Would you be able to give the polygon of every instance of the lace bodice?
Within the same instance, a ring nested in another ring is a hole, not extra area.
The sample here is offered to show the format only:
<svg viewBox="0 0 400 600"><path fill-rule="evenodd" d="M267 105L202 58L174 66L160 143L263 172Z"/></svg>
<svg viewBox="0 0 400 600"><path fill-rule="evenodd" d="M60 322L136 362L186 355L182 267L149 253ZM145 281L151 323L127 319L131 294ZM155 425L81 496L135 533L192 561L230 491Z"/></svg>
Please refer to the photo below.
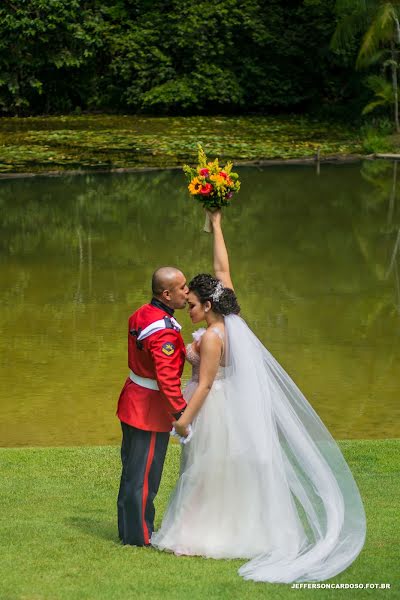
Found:
<svg viewBox="0 0 400 600"><path fill-rule="evenodd" d="M199 343L203 334L204 334L206 330L205 328L201 328L192 334L195 341L186 345L186 358L192 366L192 374L191 381L199 381L200 359L200 354L196 351L195 347L195 343ZM224 366L220 365L216 375L215 379L220 379L224 378ZM218 328L214 327L210 329L217 334L224 343L224 337Z"/></svg>

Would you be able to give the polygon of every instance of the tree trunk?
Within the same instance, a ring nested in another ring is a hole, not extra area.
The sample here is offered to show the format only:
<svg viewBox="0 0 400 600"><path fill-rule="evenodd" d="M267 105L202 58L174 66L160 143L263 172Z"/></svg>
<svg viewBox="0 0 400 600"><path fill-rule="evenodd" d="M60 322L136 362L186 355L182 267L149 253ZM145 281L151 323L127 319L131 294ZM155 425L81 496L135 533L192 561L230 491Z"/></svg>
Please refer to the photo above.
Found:
<svg viewBox="0 0 400 600"><path fill-rule="evenodd" d="M393 250L392 255L388 269L385 275L386 280L387 279L391 272L396 266L396 262L397 254L399 250L400 246L400 228L399 228L394 246Z"/></svg>
<svg viewBox="0 0 400 600"><path fill-rule="evenodd" d="M397 163L396 159L393 163L393 169L392 188L389 200L389 207L387 219L387 229L390 234L390 229L392 224L395 206L396 195L397 183Z"/></svg>
<svg viewBox="0 0 400 600"><path fill-rule="evenodd" d="M391 66L392 74L392 83L394 98L394 116L396 132L398 133L400 132L399 115L398 86L397 69L398 69L397 64L397 56L398 52L395 49L395 45L393 41L391 43L391 52L392 62Z"/></svg>

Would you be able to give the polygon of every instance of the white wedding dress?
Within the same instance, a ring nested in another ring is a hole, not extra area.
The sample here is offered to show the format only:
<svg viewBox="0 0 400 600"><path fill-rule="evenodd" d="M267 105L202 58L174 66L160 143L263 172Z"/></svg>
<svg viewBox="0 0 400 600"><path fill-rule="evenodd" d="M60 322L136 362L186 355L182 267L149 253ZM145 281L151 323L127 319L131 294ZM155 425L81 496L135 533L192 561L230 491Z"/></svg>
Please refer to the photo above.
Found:
<svg viewBox="0 0 400 600"><path fill-rule="evenodd" d="M151 544L158 549L186 555L198 555L215 559L232 558L252 559L239 569L239 575L256 581L283 582L321 581L334 576L352 563L364 545L366 529L364 509L356 483L338 446L299 389L239 316L225 316L224 366L220 366L216 378L203 406L192 424L193 434L191 441L182 448L180 475L159 530L152 535ZM193 374L183 394L189 403L198 383L200 357L189 344L186 355L193 368ZM205 330L200 330L195 337L199 338Z"/></svg>

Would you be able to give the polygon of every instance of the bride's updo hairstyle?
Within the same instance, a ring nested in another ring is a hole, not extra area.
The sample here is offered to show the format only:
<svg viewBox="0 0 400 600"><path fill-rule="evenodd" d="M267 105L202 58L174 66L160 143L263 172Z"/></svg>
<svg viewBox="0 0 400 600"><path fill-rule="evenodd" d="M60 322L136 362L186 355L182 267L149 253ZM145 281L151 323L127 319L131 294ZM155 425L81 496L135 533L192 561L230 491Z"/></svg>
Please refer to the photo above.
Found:
<svg viewBox="0 0 400 600"><path fill-rule="evenodd" d="M198 274L188 283L189 291L195 293L202 305L207 301L211 302L212 309L214 312L225 316L231 314L239 314L240 308L235 294L233 290L223 286L221 281L209 274Z"/></svg>

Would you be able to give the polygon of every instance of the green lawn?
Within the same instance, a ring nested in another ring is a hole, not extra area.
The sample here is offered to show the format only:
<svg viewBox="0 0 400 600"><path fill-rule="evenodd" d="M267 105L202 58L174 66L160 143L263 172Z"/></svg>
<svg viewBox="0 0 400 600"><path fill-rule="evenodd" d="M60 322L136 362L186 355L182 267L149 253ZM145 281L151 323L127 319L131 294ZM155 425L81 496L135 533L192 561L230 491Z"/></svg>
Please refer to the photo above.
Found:
<svg viewBox="0 0 400 600"><path fill-rule="evenodd" d="M77 169L106 169L179 166L196 158L196 143L201 142L210 154L237 162L256 161L269 159L314 158L319 147L322 159L334 155L344 156L363 152L359 131L348 125L317 120L304 116L288 115L281 117L260 116L204 117L164 117L88 115L84 116L74 116L7 118L0 119L0 173L31 172L42 172Z"/></svg>
<svg viewBox="0 0 400 600"><path fill-rule="evenodd" d="M291 585L263 584L244 581L237 574L237 568L244 561L218 561L193 557L178 557L146 548L123 547L118 543L116 525L116 499L120 474L119 449L115 447L100 447L1 449L1 535L0 600L119 600L143 598L150 599L245 599L272 598L277 599L315 597L326 599L357 598L399 598L399 512L398 508L400 440L344 441L340 444L359 485L366 509L368 524L367 542L362 553L348 570L330 581L338 583L391 583L391 590L317 590L292 589ZM157 522L161 519L170 492L177 477L180 447L170 443L161 489L157 501Z"/></svg>

